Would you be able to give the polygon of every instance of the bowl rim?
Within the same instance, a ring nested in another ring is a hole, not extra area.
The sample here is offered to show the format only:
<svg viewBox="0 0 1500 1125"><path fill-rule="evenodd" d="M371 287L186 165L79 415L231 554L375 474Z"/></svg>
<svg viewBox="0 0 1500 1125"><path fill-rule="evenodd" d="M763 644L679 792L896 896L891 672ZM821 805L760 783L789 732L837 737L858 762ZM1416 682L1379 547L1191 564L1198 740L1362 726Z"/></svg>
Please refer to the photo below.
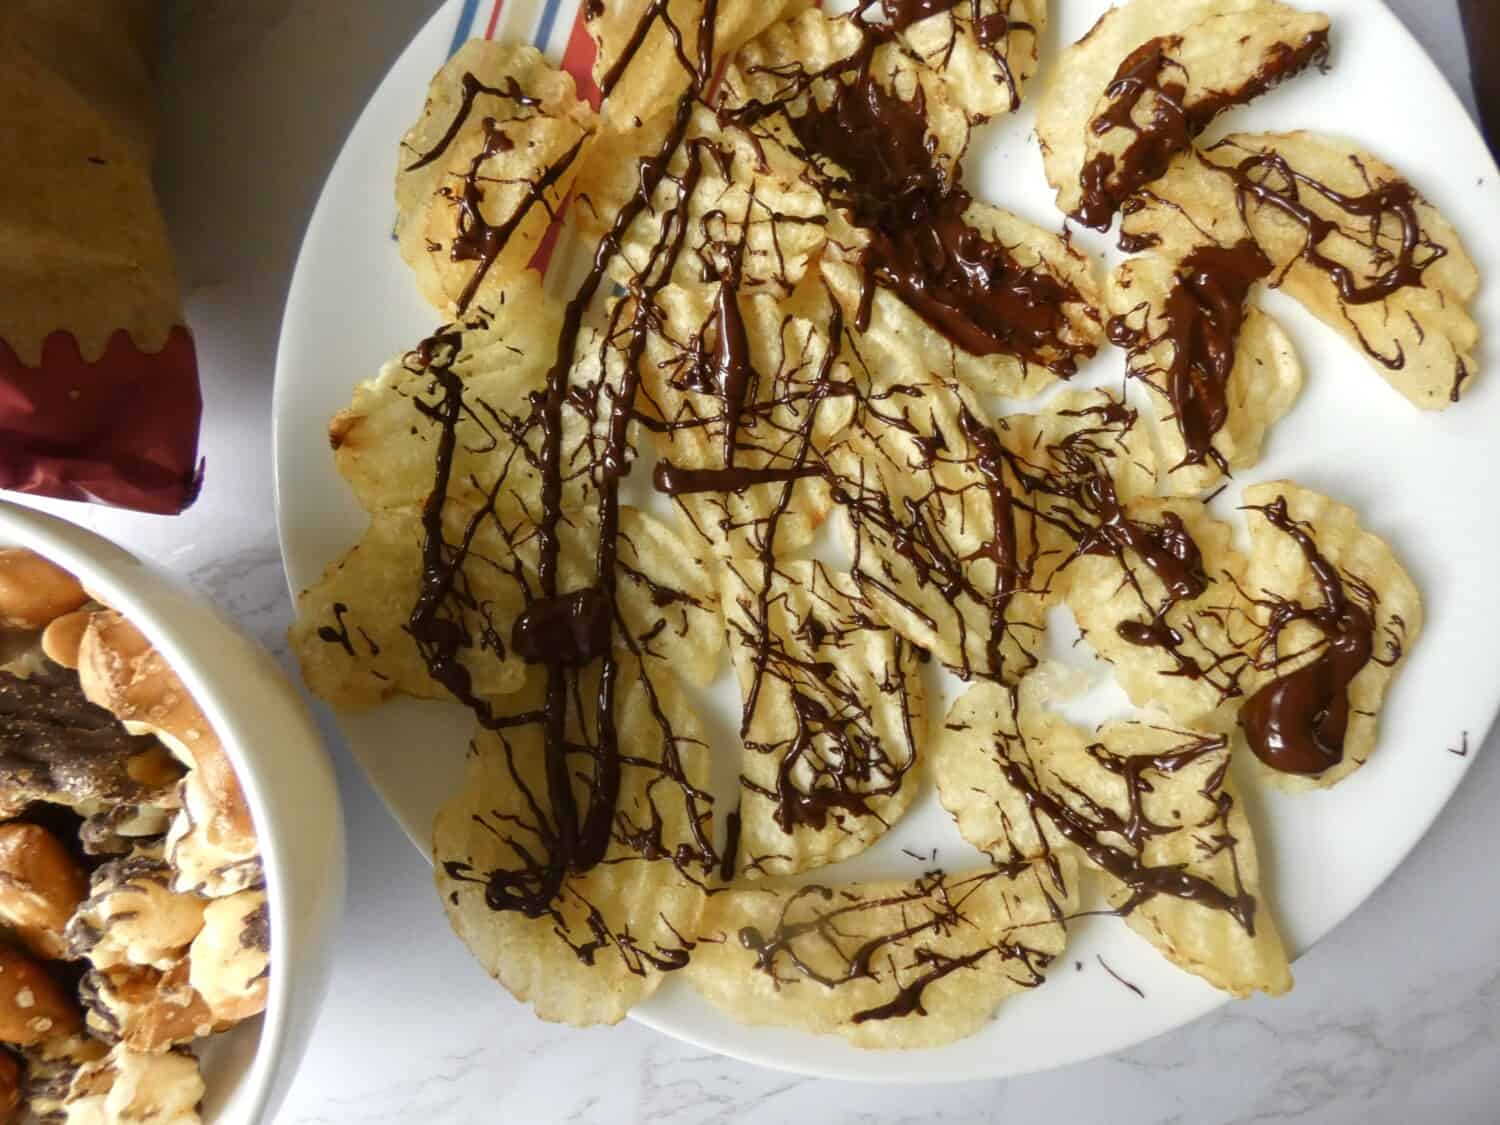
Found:
<svg viewBox="0 0 1500 1125"><path fill-rule="evenodd" d="M293 882L290 864L274 828L280 821L266 792L261 768L255 761L247 707L227 705L198 651L204 641L166 611L186 609L227 643L261 659L263 670L273 671L290 712L286 717L306 734L308 744L323 751L307 757L333 807L328 818L331 899L326 901L327 918L321 930L321 944L330 945L344 906L347 881L347 849L341 796L324 740L298 690L276 661L211 601L178 576L89 529L52 514L6 498L0 501L0 545L31 549L75 575L88 591L130 620L146 636L181 680L225 747L249 804L265 871L274 956L267 1001L252 1061L242 1078L240 1089L248 1088L243 1120L261 1122L285 1095L305 1054L305 1041L294 1059L282 1057L292 1026L290 983L297 967L318 954L292 939L291 910L286 904ZM306 998L309 1026L327 990L332 956L327 956L314 995Z"/></svg>

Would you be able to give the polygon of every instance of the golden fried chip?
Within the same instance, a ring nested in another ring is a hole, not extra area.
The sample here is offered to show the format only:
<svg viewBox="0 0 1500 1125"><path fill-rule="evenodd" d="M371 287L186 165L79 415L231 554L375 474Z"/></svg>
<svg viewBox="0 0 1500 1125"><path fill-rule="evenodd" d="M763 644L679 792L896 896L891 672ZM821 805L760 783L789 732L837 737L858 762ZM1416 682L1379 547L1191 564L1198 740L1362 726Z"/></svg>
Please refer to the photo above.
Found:
<svg viewBox="0 0 1500 1125"><path fill-rule="evenodd" d="M1360 527L1354 510L1287 480L1249 486L1242 497L1250 524L1251 546L1244 585L1255 632L1247 647L1255 666L1239 718L1240 731L1261 763L1263 779L1282 789L1294 791L1329 787L1359 768L1376 747L1379 711L1388 688L1420 632L1424 616L1417 588L1388 545Z"/></svg>
<svg viewBox="0 0 1500 1125"><path fill-rule="evenodd" d="M1276 924L1260 895L1258 861L1249 825L1227 779L1230 744L1227 737L1134 722L1113 722L1090 734L1045 709L1048 675L1044 669L1014 691L991 684L975 685L950 710L934 756L940 796L966 838L1001 863L1055 860L1079 854L1106 875L1111 906L1175 964L1240 997L1258 990L1278 995L1292 986L1288 961Z"/></svg>
<svg viewBox="0 0 1500 1125"><path fill-rule="evenodd" d="M975 123L1019 108L1025 85L1038 66L1040 41L1047 27L1047 0L961 0L934 14L918 18L898 31L896 38L901 47L940 75L944 89Z"/></svg>
<svg viewBox="0 0 1500 1125"><path fill-rule="evenodd" d="M423 567L421 510L414 508L377 509L358 545L328 567L319 583L301 594L290 638L308 685L319 697L338 707L354 708L372 705L398 694L443 699L447 694L430 673L417 644L407 628L421 588ZM458 580L454 626L463 636L461 663L475 689L489 695L502 695L517 690L525 677L522 662L510 649L510 628L524 606L523 594L509 576L518 563L512 548L497 535L486 535L483 542L474 543ZM493 525L474 511L451 503L444 512L445 539L462 543L472 522L485 529Z"/></svg>
<svg viewBox="0 0 1500 1125"><path fill-rule="evenodd" d="M886 1049L940 1046L979 1031L1004 998L1044 983L1044 971L1063 950L1067 938L1062 918L1076 906L1075 868L1071 856L1059 856L1055 865L1019 864L952 875L934 872L909 882L733 890L713 896L704 919L704 934L689 968L689 980L708 1000L742 1022L787 1027L823 1034L837 1033L858 1047Z"/></svg>
<svg viewBox="0 0 1500 1125"><path fill-rule="evenodd" d="M920 358L921 367L955 374L980 394L1027 398L1076 370L1078 359L1093 355L1103 336L1103 293L1091 261L1072 249L1064 240L1002 210L974 202L963 213L964 226L992 249L1002 248L1007 262L995 276L993 293L1002 304L995 317L954 331L951 317L971 315L960 300L948 305L938 293L931 308L911 306L878 270L872 278L860 268L857 255L829 254L822 262L822 276L844 307L847 322L886 347L899 338L901 350ZM1009 286L1014 286L1015 305L1006 304Z"/></svg>
<svg viewBox="0 0 1500 1125"><path fill-rule="evenodd" d="M1002 435L961 385L931 373L899 332L873 331L858 338L853 381L860 399L855 419L826 457L857 585L876 613L912 644L928 651L962 678L979 676L1013 682L1033 665L1045 624L1045 583L1037 522L1025 504Z"/></svg>
<svg viewBox="0 0 1500 1125"><path fill-rule="evenodd" d="M464 45L433 78L423 116L403 138L396 187L399 244L424 296L445 315L493 305L496 290L526 268L583 161L579 159L596 124L591 109L577 98L573 77L551 65L534 47L475 39Z"/></svg>
<svg viewBox="0 0 1500 1125"><path fill-rule="evenodd" d="M691 89L698 71L709 10L701 0L600 0L585 7L588 30L598 49L593 74L604 97L604 114L613 126L625 130ZM808 8L812 0L718 0L714 7L711 76L719 65L741 45L778 20Z"/></svg>
<svg viewBox="0 0 1500 1125"><path fill-rule="evenodd" d="M802 163L779 147L762 145L747 128L719 122L712 111L699 105L649 196L650 203L626 230L611 266L611 277L621 284L673 282L685 286L731 282L741 293L768 291L781 297L791 292L823 245L826 220L822 197L814 187L798 180ZM657 156L671 136L677 111L667 106L638 127L604 134L591 149L590 157L576 187L579 228L593 245L605 238L622 210L643 190L643 161Z"/></svg>
<svg viewBox="0 0 1500 1125"><path fill-rule="evenodd" d="M1127 261L1115 272L1110 289L1111 338L1127 347L1129 372L1148 388L1158 423L1156 430L1162 452L1163 484L1172 493L1195 496L1220 483L1227 474L1255 464L1268 429L1289 410L1301 388L1301 370L1291 343L1278 323L1250 302L1249 292L1268 263L1250 241L1229 245L1203 244L1177 260L1152 252Z"/></svg>
<svg viewBox="0 0 1500 1125"><path fill-rule="evenodd" d="M707 747L670 671L624 657L614 669L613 746L601 737L597 712L598 669L580 677L576 698L566 700L566 750L549 752L540 719L507 728L479 731L471 748L468 785L439 812L434 829L435 879L452 927L484 967L544 1019L580 1025L618 1022L635 1003L654 992L666 973L686 966L703 907L702 881L713 871ZM538 714L546 694L539 682L518 697L512 715Z"/></svg>
<svg viewBox="0 0 1500 1125"><path fill-rule="evenodd" d="M800 301L795 310L766 296L740 298L728 284L713 289L668 287L653 301L652 327L640 366L642 385L636 407L662 458L654 476L657 489L671 496L683 518L684 536L719 553L755 557L767 548L783 555L806 545L830 509L829 488L822 478L820 451L847 422L852 410L840 350L843 331L837 310L825 299L819 309Z"/></svg>
<svg viewBox="0 0 1500 1125"><path fill-rule="evenodd" d="M541 390L556 354L561 315L529 272L513 280L495 302L493 313L471 317L471 327L453 326L440 332L428 345L389 362L377 379L358 385L349 406L334 417L328 429L338 468L367 512L384 507L421 505L433 490L442 436L451 428L455 445L447 496L466 503L481 504L494 492L497 507L511 516L529 506L540 487L540 477L525 451L540 443L530 396Z"/></svg>
<svg viewBox="0 0 1500 1125"><path fill-rule="evenodd" d="M1059 586L1082 631L1098 655L1113 665L1116 679L1137 706L1160 708L1177 722L1226 730L1249 682L1248 658L1241 647L1252 634L1240 588L1245 562L1232 545L1232 529L1211 517L1201 502L1195 500L1142 498L1128 503L1088 532L1063 570Z"/></svg>
<svg viewBox="0 0 1500 1125"><path fill-rule="evenodd" d="M915 54L896 43L883 42L852 16L832 16L813 10L771 26L737 53L725 74L715 105L721 117L745 128L769 152L779 149L802 156L814 167L810 174L827 186L846 179L846 171L820 153L808 151L800 124L810 123L812 110L828 110L842 93L863 88L859 82L867 77L878 96L921 106L924 151L943 184L958 184L960 163L968 147L970 127L963 109L956 103L938 75Z"/></svg>
<svg viewBox="0 0 1500 1125"><path fill-rule="evenodd" d="M1466 309L1479 287L1478 272L1453 228L1396 169L1348 141L1299 131L1289 134L1230 136L1204 154L1213 162L1233 171L1250 228L1276 269L1273 280L1362 352L1382 377L1420 408L1441 409L1456 401L1477 372L1478 327Z"/></svg>
<svg viewBox="0 0 1500 1125"><path fill-rule="evenodd" d="M410 625L424 588L424 522L420 508L378 509L360 543L328 569L321 582L301 595L291 637L308 684L319 696L339 707L361 707L401 694L444 699L450 692L433 677ZM513 640L518 618L539 596L536 530L528 524L508 525L490 510L450 502L444 506L441 556L447 573L433 616L456 636L455 655L463 670L465 692L494 697L516 690L524 679L524 666ZM698 683L715 676L722 642L714 581L706 567L664 526L632 508L621 509L616 567L617 646L679 666L679 673ZM586 520L559 528L563 544L559 587L563 594L593 587L596 524Z"/></svg>
<svg viewBox="0 0 1500 1125"><path fill-rule="evenodd" d="M1120 204L1162 174L1174 154L1181 151L1224 109L1245 103L1326 55L1328 18L1320 13L1303 12L1273 0L1133 0L1106 13L1085 37L1062 52L1040 104L1037 128L1049 181L1057 191L1058 207L1086 224L1107 231Z"/></svg>
<svg viewBox="0 0 1500 1125"><path fill-rule="evenodd" d="M814 561L757 561L726 559L721 596L731 652L744 700L740 729L743 743L737 867L751 877L792 874L856 855L875 842L908 808L919 786L917 760L927 718L918 657L912 646L874 618L853 580Z"/></svg>

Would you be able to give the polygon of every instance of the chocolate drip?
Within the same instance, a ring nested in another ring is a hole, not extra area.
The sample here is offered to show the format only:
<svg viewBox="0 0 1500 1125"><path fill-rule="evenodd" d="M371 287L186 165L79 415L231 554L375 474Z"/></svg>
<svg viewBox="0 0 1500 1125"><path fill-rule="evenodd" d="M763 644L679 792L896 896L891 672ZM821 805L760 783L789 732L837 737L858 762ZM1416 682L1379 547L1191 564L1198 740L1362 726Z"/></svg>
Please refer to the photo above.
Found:
<svg viewBox="0 0 1500 1125"><path fill-rule="evenodd" d="M1175 155L1188 149L1194 139L1224 110L1250 101L1313 64L1323 64L1329 48L1325 29L1310 33L1297 45L1278 43L1258 71L1236 90L1205 91L1192 101L1186 99L1189 76L1174 55L1183 44L1180 36L1157 37L1141 44L1122 61L1104 95L1109 103L1090 123L1087 130L1096 137L1122 128L1135 136L1119 154L1099 151L1085 163L1080 173L1081 200L1072 217L1095 230L1108 230L1120 206L1144 186L1162 177ZM1151 93L1149 121L1137 121L1136 112Z"/></svg>
<svg viewBox="0 0 1500 1125"><path fill-rule="evenodd" d="M849 175L829 177L829 197L871 235L864 261L866 280L857 327L868 328L875 282L885 286L959 347L977 356L1008 355L1066 377L1077 371L1077 355L1092 355L1093 345L1072 343L1064 306L1083 302L1075 287L1040 269L1022 266L1008 247L988 239L964 221L973 198L937 166L925 118L925 100L920 88L912 101L903 101L876 82L866 59L853 82L840 84L831 105L821 109L814 100L803 115L789 119L794 133L807 153L837 162Z"/></svg>
<svg viewBox="0 0 1500 1125"><path fill-rule="evenodd" d="M1212 461L1227 472L1227 464L1213 443L1229 416L1228 380L1234 370L1250 287L1271 273L1271 264L1253 241L1244 240L1230 247L1200 245L1183 261L1166 299L1163 315L1165 325L1159 337L1150 337L1146 326L1133 330L1126 316L1113 318L1108 326L1111 341L1131 351L1133 374L1142 375L1141 356L1162 341L1171 345L1172 357L1168 366L1160 371L1159 389L1172 404L1174 421L1184 443L1185 455L1175 468Z"/></svg>
<svg viewBox="0 0 1500 1125"><path fill-rule="evenodd" d="M1326 644L1315 659L1268 682L1246 702L1237 719L1252 750L1265 764L1278 771L1303 775L1317 775L1342 762L1350 710L1349 685L1374 655L1373 593L1362 591L1365 603L1349 596L1338 570L1322 555L1307 528L1290 518L1284 496L1259 510L1271 525L1294 539L1309 564L1324 604L1311 608L1289 602L1274 603L1261 654L1273 653L1272 666L1286 659L1275 655L1280 632L1295 621L1307 621L1323 632Z"/></svg>

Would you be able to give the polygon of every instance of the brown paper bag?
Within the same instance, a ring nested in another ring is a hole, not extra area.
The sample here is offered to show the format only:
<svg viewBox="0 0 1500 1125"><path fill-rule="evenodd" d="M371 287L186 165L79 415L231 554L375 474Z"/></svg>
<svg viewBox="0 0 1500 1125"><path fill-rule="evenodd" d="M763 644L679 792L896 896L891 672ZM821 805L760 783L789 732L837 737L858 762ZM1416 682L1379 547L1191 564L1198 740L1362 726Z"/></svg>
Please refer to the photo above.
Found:
<svg viewBox="0 0 1500 1125"><path fill-rule="evenodd" d="M6 173L0 176L0 486L55 497L98 501L156 512L176 512L192 501L197 487L197 438L201 406L193 341L183 321L177 279L151 178L155 125L148 57L158 3L150 0L2 0L0 11L0 154Z"/></svg>

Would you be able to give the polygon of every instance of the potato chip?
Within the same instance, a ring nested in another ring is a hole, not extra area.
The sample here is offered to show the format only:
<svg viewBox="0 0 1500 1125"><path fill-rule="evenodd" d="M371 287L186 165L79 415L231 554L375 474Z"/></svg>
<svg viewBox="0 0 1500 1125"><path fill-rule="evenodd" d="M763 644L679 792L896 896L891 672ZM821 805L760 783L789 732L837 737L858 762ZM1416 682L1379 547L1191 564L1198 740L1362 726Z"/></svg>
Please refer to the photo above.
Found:
<svg viewBox="0 0 1500 1125"><path fill-rule="evenodd" d="M719 553L754 558L767 548L782 555L806 545L830 509L829 489L822 476L821 452L847 422L852 410L842 356L842 318L829 300L784 305L767 296L739 297L727 283L715 289L668 287L653 302L654 329L645 344L637 412L663 460L656 470L656 487L671 496L683 518L684 536Z"/></svg>
<svg viewBox="0 0 1500 1125"><path fill-rule="evenodd" d="M424 296L446 316L494 305L497 290L528 266L582 162L580 158L597 123L588 106L577 98L573 77L551 65L534 47L475 39L464 45L433 78L423 116L403 138L396 187L399 244Z"/></svg>
<svg viewBox="0 0 1500 1125"><path fill-rule="evenodd" d="M926 650L961 677L983 676L1012 682L1032 666L1045 626L1045 581L1039 570L1053 563L1041 554L1037 522L1024 500L1000 433L963 385L930 372L900 331L887 331L872 322L872 330L858 338L852 382L860 399L855 418L826 457L858 589L877 613L911 643Z"/></svg>
<svg viewBox="0 0 1500 1125"><path fill-rule="evenodd" d="M783 297L793 289L823 245L826 219L822 197L815 188L798 180L803 164L786 151L759 143L747 128L719 122L711 110L698 106L650 198L650 204L625 231L610 274L620 284L672 282L686 286L731 282L743 294L765 291ZM603 239L626 204L639 195L642 186L641 161L656 157L672 134L677 114L669 105L634 129L607 132L596 142L576 187L579 230L594 244Z"/></svg>
<svg viewBox="0 0 1500 1125"><path fill-rule="evenodd" d="M900 28L895 38L902 48L941 76L943 90L976 123L1020 108L1025 85L1038 67L1040 41L1047 27L1047 0L960 0ZM918 11L940 9L943 5L918 5Z"/></svg>
<svg viewBox="0 0 1500 1125"><path fill-rule="evenodd" d="M310 687L335 706L360 708L402 693L423 698L447 698L409 626L424 586L423 521L420 509L377 509L361 542L328 569L320 583L301 594L291 639ZM493 511L450 502L444 506L442 555L452 569L435 614L458 634L456 653L469 690L483 696L500 696L520 688L525 664L513 645L517 619L539 597L535 527L505 524ZM714 676L722 642L713 579L698 559L662 524L628 507L621 512L616 577L616 612L624 633L616 643L635 646L642 655L676 663L681 674L697 682ZM560 587L565 592L590 588L594 578L590 538L597 526L586 521L562 528L566 547Z"/></svg>
<svg viewBox="0 0 1500 1125"><path fill-rule="evenodd" d="M991 248L1003 248L1008 261L1000 270L1024 297L1018 307L1003 312L991 331L978 327L980 351L969 349L919 308L908 305L880 274L862 276L857 261L847 264L834 253L824 259L823 276L845 307L847 319L867 336L904 338L903 350L923 356L923 366L954 372L980 394L1027 398L1076 371L1078 359L1092 356L1103 338L1103 293L1092 262L1059 237L998 208L971 201L963 212L963 226Z"/></svg>
<svg viewBox="0 0 1500 1125"><path fill-rule="evenodd" d="M919 786L917 760L927 715L915 648L875 619L854 581L814 561L726 561L721 595L731 652L744 700L740 731L743 744L737 865L749 877L793 874L858 854L880 837L907 810Z"/></svg>
<svg viewBox="0 0 1500 1125"><path fill-rule="evenodd" d="M940 796L966 838L1001 863L1056 860L1079 854L1106 876L1110 905L1175 964L1240 997L1259 990L1276 995L1292 986L1288 961L1276 924L1260 895L1258 861L1249 825L1228 781L1228 737L1131 721L1113 722L1090 734L1045 709L1047 675L1041 672L1014 690L991 684L975 685L950 710L934 757Z"/></svg>
<svg viewBox="0 0 1500 1125"><path fill-rule="evenodd" d="M517 698L509 713L519 725L480 729L471 747L468 784L438 814L434 829L435 879L451 924L481 965L544 1019L579 1025L618 1022L632 1005L654 992L666 974L687 965L704 904L702 884L716 865L711 839L707 747L670 671L625 657L615 667L614 744L602 737L595 708L599 680L597 669L579 678L576 699L568 699L564 750L549 750L539 715L545 693L539 681Z"/></svg>
<svg viewBox="0 0 1500 1125"><path fill-rule="evenodd" d="M1223 110L1247 102L1326 55L1328 18L1320 13L1306 13L1273 0L1136 0L1108 11L1085 37L1062 52L1039 107L1038 128L1049 182L1056 188L1059 208L1089 226L1107 231L1120 204L1162 174L1170 161Z"/></svg>
<svg viewBox="0 0 1500 1125"><path fill-rule="evenodd" d="M696 82L710 9L702 0L599 0L586 6L587 28L597 47L594 77L604 97L604 115L614 127L625 130L687 92ZM721 60L776 21L808 8L812 0L718 0L713 4L712 55L707 71L714 75Z"/></svg>
<svg viewBox="0 0 1500 1125"><path fill-rule="evenodd" d="M1240 586L1246 562L1232 547L1232 529L1212 518L1197 500L1140 498L1112 512L1084 536L1060 575L1061 591L1095 653L1113 665L1116 680L1138 707L1157 707L1180 722L1211 729L1227 729L1252 677L1243 647L1253 634Z"/></svg>
<svg viewBox="0 0 1500 1125"><path fill-rule="evenodd" d="M319 583L301 594L290 638L308 684L320 697L338 707L355 708L371 705L399 694L428 698L446 698L443 688L431 676L417 644L406 627L417 598L423 571L421 512L413 508L390 508L377 510L359 543L327 569ZM513 548L497 535L487 535L483 543L475 544L461 573L462 595L452 600L461 607L453 619L465 642L460 660L475 689L492 696L518 690L525 676L522 662L510 649L511 627L524 606L523 593L508 575L517 562ZM444 513L445 537L460 544L478 513L453 504ZM479 528L493 527L489 520L480 519Z"/></svg>
<svg viewBox="0 0 1500 1125"><path fill-rule="evenodd" d="M464 503L481 504L494 494L496 506L510 517L524 509L540 487L540 477L525 451L539 442L531 396L544 387L546 374L555 359L561 317L556 305L546 299L535 276L528 273L516 277L494 303L494 313L473 315L468 323L441 330L431 343L389 362L376 379L358 385L350 404L330 422L329 433L338 469L365 509L421 505L432 491L440 442L450 417L455 450L447 495Z"/></svg>
<svg viewBox="0 0 1500 1125"><path fill-rule="evenodd" d="M700 993L737 1020L842 1036L858 1047L887 1049L941 1046L976 1032L988 1021L1003 998L1043 984L1045 970L1063 950L1067 936L1062 919L1076 904L1075 866L1070 856L1059 856L1057 864L1017 864L950 875L935 871L908 882L732 890L712 896L687 977Z"/></svg>
<svg viewBox="0 0 1500 1125"><path fill-rule="evenodd" d="M851 16L835 17L813 10L775 24L740 50L726 72L715 103L721 117L746 129L769 153L778 149L800 155L813 165L815 178L826 185L845 180L848 170L824 154L810 150L794 123L807 120L812 110L829 110L843 91L876 88L882 96L921 106L923 147L938 179L947 186L959 183L959 165L969 143L969 120L936 73L918 57Z"/></svg>
<svg viewBox="0 0 1500 1125"><path fill-rule="evenodd" d="M1286 480L1247 487L1243 499L1250 525L1251 548L1245 582L1256 633L1247 649L1255 663L1253 687L1239 715L1240 732L1261 764L1264 781L1291 792L1331 786L1361 766L1377 746L1378 712L1390 685L1422 628L1423 611L1416 587L1387 544L1360 526L1354 510Z"/></svg>
<svg viewBox="0 0 1500 1125"><path fill-rule="evenodd" d="M1226 138L1206 153L1207 159L1234 172L1248 223L1276 270L1273 280L1362 352L1377 372L1413 403L1425 409L1441 409L1458 400L1477 370L1478 327L1466 310L1478 288L1478 274L1456 231L1395 168L1345 140L1303 132Z"/></svg>
<svg viewBox="0 0 1500 1125"><path fill-rule="evenodd" d="M1301 370L1288 337L1276 321L1250 303L1250 290L1270 265L1249 240L1230 245L1202 244L1178 260L1153 252L1129 260L1115 272L1110 286L1111 338L1128 349L1128 371L1150 390L1162 455L1163 483L1170 492L1194 496L1218 484L1227 475L1255 464L1268 429L1289 410L1301 388Z"/></svg>

